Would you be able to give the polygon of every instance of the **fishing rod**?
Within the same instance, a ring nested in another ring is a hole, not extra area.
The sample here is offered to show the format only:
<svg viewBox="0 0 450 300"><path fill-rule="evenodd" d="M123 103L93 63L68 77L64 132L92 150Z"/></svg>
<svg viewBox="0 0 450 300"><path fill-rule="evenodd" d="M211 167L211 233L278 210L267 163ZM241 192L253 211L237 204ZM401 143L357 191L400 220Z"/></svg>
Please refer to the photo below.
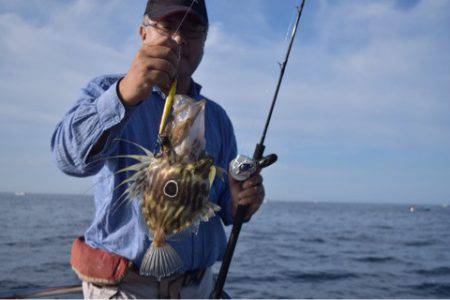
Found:
<svg viewBox="0 0 450 300"><path fill-rule="evenodd" d="M243 155L238 155L230 164L230 175L235 179L239 181L243 181L247 179L260 169L264 168L269 166L277 161L277 154L271 154L264 157L263 155L265 148L264 142L277 98L286 67L295 38L302 13L306 0L302 0L301 5L297 9L297 16L294 28L293 28L290 41L284 61L280 65L280 73L269 112L260 141L256 146L252 159ZM212 296L213 299L218 299L221 297L231 261L233 256L236 245L245 216L248 210L248 206L244 205L238 205L232 229L218 277L214 289Z"/></svg>

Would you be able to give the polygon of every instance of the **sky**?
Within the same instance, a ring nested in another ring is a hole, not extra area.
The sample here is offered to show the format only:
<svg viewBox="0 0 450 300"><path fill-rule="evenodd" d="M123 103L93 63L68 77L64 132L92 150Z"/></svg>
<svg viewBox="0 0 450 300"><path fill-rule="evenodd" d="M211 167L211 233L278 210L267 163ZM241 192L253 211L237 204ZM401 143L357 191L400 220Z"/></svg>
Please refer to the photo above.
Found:
<svg viewBox="0 0 450 300"><path fill-rule="evenodd" d="M263 171L267 200L347 202L450 203L450 16L450 0L421 1L307 0L299 29L266 140L266 153L277 153L280 161ZM105 74L126 73L139 46L138 31L146 0L93 0L61 1L39 0L0 0L0 191L90 194L91 180L69 177L58 170L52 162L50 150L50 139L56 125L75 102L83 86L94 77ZM203 94L221 105L231 117L237 137L239 152L250 156L260 137L279 73L278 63L283 59L288 43L287 35L294 22L298 0L207 0L210 27L204 58L193 78L203 85Z"/></svg>

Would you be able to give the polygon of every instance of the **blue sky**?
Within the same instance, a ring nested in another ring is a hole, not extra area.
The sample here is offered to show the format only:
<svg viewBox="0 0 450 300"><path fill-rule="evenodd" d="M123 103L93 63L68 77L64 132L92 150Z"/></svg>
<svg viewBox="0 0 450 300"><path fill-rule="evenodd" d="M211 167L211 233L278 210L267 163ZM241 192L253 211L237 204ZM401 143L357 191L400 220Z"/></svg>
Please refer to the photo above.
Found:
<svg viewBox="0 0 450 300"><path fill-rule="evenodd" d="M308 0L266 141L267 151L279 154L279 163L264 171L268 200L381 202L432 203L450 202L450 37L450 1L374 1L350 0L342 1ZM146 1L90 1L0 0L0 140L0 191L18 191L64 193L89 193L90 179L70 178L58 171L51 161L49 147L50 137L56 124L75 101L81 87L90 79L101 74L125 72L139 46L137 31ZM211 26L204 59L194 78L204 86L203 93L222 105L233 121L241 153L251 154L259 138L278 75L278 61L282 60L287 44L286 35L294 20L297 1L253 0L208 0Z"/></svg>

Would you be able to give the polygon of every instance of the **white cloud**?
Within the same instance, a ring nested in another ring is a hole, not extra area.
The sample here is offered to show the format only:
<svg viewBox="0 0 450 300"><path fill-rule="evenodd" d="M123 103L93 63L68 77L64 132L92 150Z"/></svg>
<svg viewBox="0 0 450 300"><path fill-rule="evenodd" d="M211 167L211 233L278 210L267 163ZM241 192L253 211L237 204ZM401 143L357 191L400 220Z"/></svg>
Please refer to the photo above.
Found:
<svg viewBox="0 0 450 300"><path fill-rule="evenodd" d="M63 4L59 3L45 8L53 13L37 22L25 14L13 13L21 10L23 2L17 1L18 7L10 7L10 11L0 14L0 33L3 37L0 41L0 88L2 92L0 99L0 120L2 124L2 140L8 139L8 147L0 148L0 156L9 163L4 164L0 175L9 179L3 180L0 189L5 190L24 188L28 190L54 191L56 186L60 186L61 192L65 190L74 192L69 180L57 172L51 161L49 153L50 136L56 124L75 101L81 87L94 77L104 73L125 72L132 57L133 47L138 47L133 38L137 39L137 29L126 36L125 41L117 45L102 37L108 26L113 30L122 24L108 25L112 15L119 9L120 1L111 1L106 4L101 2L79 1ZM42 174L50 172L54 180L64 184L56 185L51 180L40 184L36 181L23 175L24 166L28 170L41 170ZM42 1L28 4L42 10ZM26 177L27 183L20 179ZM36 140L36 134L41 136ZM139 20L134 18L138 25ZM11 152L11 148L17 151Z"/></svg>
<svg viewBox="0 0 450 300"><path fill-rule="evenodd" d="M319 10L313 21L317 22L315 36L306 40L302 36L307 25L302 23L287 71L275 115L283 121L273 125L273 133L292 138L318 135L323 138L341 137L363 147L392 147L418 145L431 145L449 136L448 127L439 128L439 124L432 124L436 117L443 118L442 109L445 105L443 95L448 94L449 88L442 85L429 86L436 67L450 58L446 37L436 38L428 32L441 22L444 2L423 1L415 8L405 12L397 9L389 2L343 2L338 5L321 1ZM212 27L210 43L206 50L210 52L201 73L210 93L220 99L222 104L227 106L239 132L250 132L256 126L262 126L275 83L278 70L268 66L274 66L278 53L279 45L262 35L256 44L253 38L249 43L245 36L235 36L223 31L219 25ZM241 136L241 141L247 140L253 136ZM446 72L440 75L448 78L450 74ZM363 40L354 45L354 40Z"/></svg>

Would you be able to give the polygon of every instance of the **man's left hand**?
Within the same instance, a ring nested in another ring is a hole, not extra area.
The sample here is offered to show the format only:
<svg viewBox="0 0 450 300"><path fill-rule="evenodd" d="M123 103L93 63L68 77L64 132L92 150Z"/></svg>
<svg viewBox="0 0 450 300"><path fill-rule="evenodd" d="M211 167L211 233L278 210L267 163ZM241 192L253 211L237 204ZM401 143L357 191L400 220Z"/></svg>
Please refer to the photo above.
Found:
<svg viewBox="0 0 450 300"><path fill-rule="evenodd" d="M265 192L263 184L262 185L263 180L262 176L258 172L246 180L242 182L236 180L229 175L230 190L232 198L233 206L232 211L233 217L235 216L238 204L243 205L248 205L248 210L245 216L246 221L250 220L252 216L259 208L263 202L265 196Z"/></svg>

